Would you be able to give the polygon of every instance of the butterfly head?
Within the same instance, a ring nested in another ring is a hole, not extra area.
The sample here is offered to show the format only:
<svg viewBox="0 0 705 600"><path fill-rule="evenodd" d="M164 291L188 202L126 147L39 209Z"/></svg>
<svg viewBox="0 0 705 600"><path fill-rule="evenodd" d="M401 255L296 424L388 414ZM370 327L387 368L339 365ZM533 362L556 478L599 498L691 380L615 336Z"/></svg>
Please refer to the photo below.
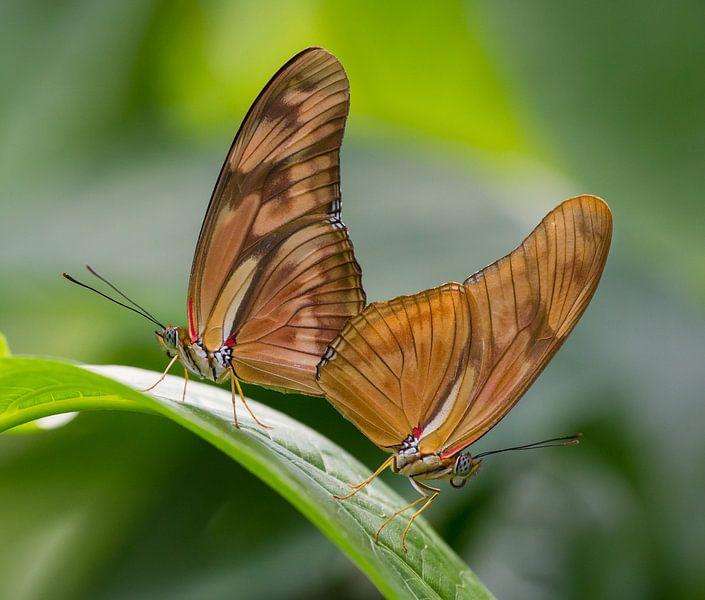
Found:
<svg viewBox="0 0 705 600"><path fill-rule="evenodd" d="M456 456L452 471L450 474L450 482L452 486L458 488L463 487L465 483L479 468L483 457L510 451L525 450L561 446L577 446L583 433L577 433L571 435L548 439L538 442L491 451L483 452L473 457L469 451L460 453Z"/></svg>
<svg viewBox="0 0 705 600"><path fill-rule="evenodd" d="M450 484L457 489L463 487L469 478L476 473L480 466L481 460L472 457L469 451L458 454L454 464L450 479Z"/></svg>
<svg viewBox="0 0 705 600"><path fill-rule="evenodd" d="M160 344L170 358L180 353L179 348L181 344L181 328L174 326L166 326L161 332L157 331L155 333Z"/></svg>

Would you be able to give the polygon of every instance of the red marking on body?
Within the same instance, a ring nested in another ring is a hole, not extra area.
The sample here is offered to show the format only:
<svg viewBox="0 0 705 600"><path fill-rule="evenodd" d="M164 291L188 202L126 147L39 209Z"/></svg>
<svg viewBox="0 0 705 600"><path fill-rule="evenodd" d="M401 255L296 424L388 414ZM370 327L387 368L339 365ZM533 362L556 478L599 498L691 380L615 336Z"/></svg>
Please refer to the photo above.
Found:
<svg viewBox="0 0 705 600"><path fill-rule="evenodd" d="M231 335L230 337L229 337L225 340L224 345L229 347L233 347L235 344L234 340Z"/></svg>
<svg viewBox="0 0 705 600"><path fill-rule="evenodd" d="M459 444L444 451L440 454L440 458L443 459L453 456L461 451L471 444L469 442L464 442Z"/></svg>
<svg viewBox="0 0 705 600"><path fill-rule="evenodd" d="M419 439L422 434L424 430L424 428L419 426L412 428L412 435L417 439Z"/></svg>
<svg viewBox="0 0 705 600"><path fill-rule="evenodd" d="M192 343L196 342L198 338L195 326L193 315L193 301L192 297L188 297L188 313L189 333Z"/></svg>

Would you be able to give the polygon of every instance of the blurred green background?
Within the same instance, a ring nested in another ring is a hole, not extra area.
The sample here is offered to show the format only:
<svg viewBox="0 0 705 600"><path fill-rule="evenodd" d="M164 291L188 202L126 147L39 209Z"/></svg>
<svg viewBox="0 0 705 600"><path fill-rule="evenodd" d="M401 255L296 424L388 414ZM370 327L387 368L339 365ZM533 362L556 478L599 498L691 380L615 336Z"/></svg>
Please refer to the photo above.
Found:
<svg viewBox="0 0 705 600"><path fill-rule="evenodd" d="M427 517L499 598L703 598L705 542L705 200L705 5L701 2L492 2L174 1L4 0L0 1L0 324L14 352L162 369L165 361L146 322L64 282L61 270L79 274L87 262L111 278L163 320L184 325L187 277L201 220L225 152L247 107L278 66L304 47L321 44L339 56L351 79L352 107L342 154L343 217L351 231L370 300L386 299L462 278L512 249L554 204L586 191L606 198L615 215L615 235L610 260L595 298L570 340L511 415L476 446L487 449L583 430L586 438L578 449L504 455L489 461L464 490L446 490ZM0 437L0 598L370 598L378 594L346 558L279 496L199 439L155 417L110 413L82 415L64 428L33 436ZM323 400L281 396L250 387L248 392L320 430L373 467L384 457ZM402 478L387 475L405 494L414 495Z"/></svg>

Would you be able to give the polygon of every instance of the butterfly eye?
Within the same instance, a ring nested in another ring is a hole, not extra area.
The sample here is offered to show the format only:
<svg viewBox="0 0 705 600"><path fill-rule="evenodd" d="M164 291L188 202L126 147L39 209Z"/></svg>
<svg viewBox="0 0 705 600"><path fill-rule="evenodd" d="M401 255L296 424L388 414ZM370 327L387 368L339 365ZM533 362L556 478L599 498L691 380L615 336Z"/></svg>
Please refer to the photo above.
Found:
<svg viewBox="0 0 705 600"><path fill-rule="evenodd" d="M166 327L162 335L163 344L168 348L166 349L175 350L177 346L177 331L175 327Z"/></svg>
<svg viewBox="0 0 705 600"><path fill-rule="evenodd" d="M460 488L464 486L467 480L473 473L475 469L473 469L473 461L471 455L468 453L461 453L457 458L453 470L453 474L450 481L451 485L456 488Z"/></svg>

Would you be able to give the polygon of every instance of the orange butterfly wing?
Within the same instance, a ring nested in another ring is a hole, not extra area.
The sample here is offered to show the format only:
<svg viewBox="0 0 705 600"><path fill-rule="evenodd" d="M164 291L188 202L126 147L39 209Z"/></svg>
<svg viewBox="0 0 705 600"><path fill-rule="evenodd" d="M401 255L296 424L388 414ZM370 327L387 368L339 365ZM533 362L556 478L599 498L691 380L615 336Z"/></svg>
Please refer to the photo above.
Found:
<svg viewBox="0 0 705 600"><path fill-rule="evenodd" d="M339 153L349 106L349 86L344 70L335 57L321 48L311 48L294 57L273 77L251 107L225 160L203 223L192 266L189 289L189 326L192 340L201 339L208 350L214 351L226 343L233 345L233 363L239 377L255 383L320 395L315 379L315 366L324 350L349 318L359 313L365 302L360 273L346 229L340 220Z"/></svg>
<svg viewBox="0 0 705 600"><path fill-rule="evenodd" d="M319 366L319 383L328 398L344 416L350 420L377 445L384 447L398 444L425 421L445 400L459 393L458 381L464 380L468 369L466 348L470 333L470 313L463 286L455 282L411 296L403 296L387 302L373 303L349 322L327 351Z"/></svg>
<svg viewBox="0 0 705 600"><path fill-rule="evenodd" d="M603 270L611 238L611 214L605 202L593 196L582 196L567 200L550 213L515 251L468 278L464 284L450 284L412 296L369 306L346 326L330 347L319 367L319 384L333 404L377 444L382 447L400 443L415 427L420 439L419 449L424 453L440 452L442 456L452 456L479 438L507 414L559 348L589 303ZM381 341L384 334L377 315L385 315L385 322L402 321L401 332L395 332L397 369L384 369L390 355L390 340ZM452 295L453 302L429 302L430 316L405 314L405 307L438 296ZM415 390L421 396L420 406L407 410L402 390ZM439 349L428 352L443 359L434 361L419 360L418 349L423 343ZM357 349L366 347L364 360ZM431 389L441 391L437 394L426 393Z"/></svg>

